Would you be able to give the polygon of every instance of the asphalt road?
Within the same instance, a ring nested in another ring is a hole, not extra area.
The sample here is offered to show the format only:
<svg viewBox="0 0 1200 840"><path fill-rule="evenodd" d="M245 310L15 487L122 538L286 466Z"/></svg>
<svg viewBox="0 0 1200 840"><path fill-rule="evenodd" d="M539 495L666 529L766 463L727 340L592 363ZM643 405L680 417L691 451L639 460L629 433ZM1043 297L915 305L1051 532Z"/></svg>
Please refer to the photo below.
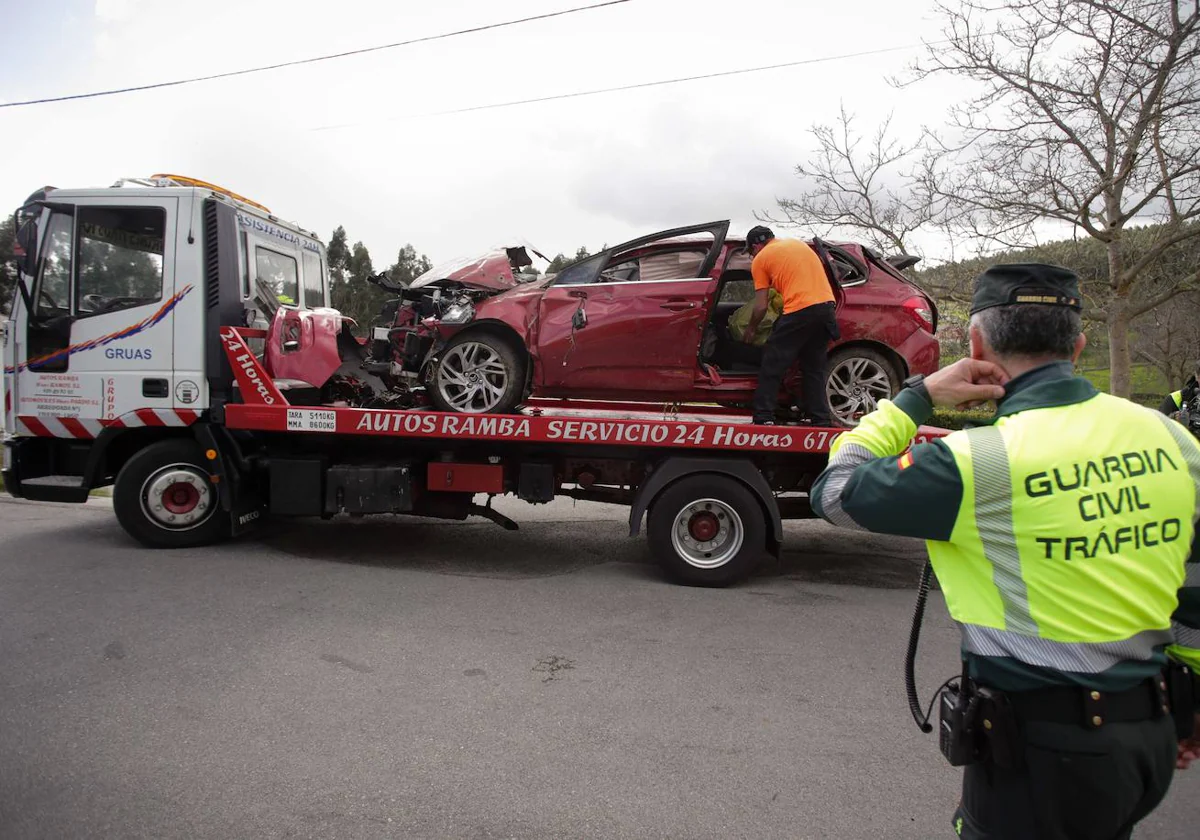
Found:
<svg viewBox="0 0 1200 840"><path fill-rule="evenodd" d="M644 541L627 538L621 509L587 505L501 506L523 525L514 535L489 524L375 520L289 523L216 549L168 552L143 550L123 535L104 499L76 507L1 500L0 514L0 838L609 838L947 838L959 774L943 763L932 737L918 734L905 708L901 664L921 552L920 543L849 534L817 523L789 524L783 564L732 590L704 590L670 585L650 562ZM1200 772L1179 775L1168 799L1135 836L1155 840L1195 838ZM957 635L935 597L922 650L923 697L956 668Z"/></svg>

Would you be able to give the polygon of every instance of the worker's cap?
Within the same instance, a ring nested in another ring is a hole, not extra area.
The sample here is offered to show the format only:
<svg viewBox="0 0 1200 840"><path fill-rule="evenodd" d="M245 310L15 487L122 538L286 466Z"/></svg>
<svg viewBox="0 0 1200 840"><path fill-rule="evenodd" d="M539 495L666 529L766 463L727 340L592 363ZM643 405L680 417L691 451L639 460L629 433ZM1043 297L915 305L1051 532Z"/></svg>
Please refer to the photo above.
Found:
<svg viewBox="0 0 1200 840"><path fill-rule="evenodd" d="M1078 311L1082 310L1078 275L1065 268L1044 264L1002 264L990 267L976 278L970 310L971 314L993 307L1024 304L1036 304L1066 306Z"/></svg>
<svg viewBox="0 0 1200 840"><path fill-rule="evenodd" d="M765 243L774 238L773 232L766 226L758 225L751 228L746 237L746 247L748 248Z"/></svg>

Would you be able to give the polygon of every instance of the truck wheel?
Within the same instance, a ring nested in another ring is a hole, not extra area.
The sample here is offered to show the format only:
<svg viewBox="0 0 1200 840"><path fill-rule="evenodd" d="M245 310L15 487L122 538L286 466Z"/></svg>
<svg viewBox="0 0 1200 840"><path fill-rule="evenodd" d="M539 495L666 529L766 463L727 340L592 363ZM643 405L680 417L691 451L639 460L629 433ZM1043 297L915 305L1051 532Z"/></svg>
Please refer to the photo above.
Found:
<svg viewBox="0 0 1200 840"><path fill-rule="evenodd" d="M704 586L725 586L749 575L761 562L766 551L766 519L761 506L751 491L739 482L726 476L707 474L685 478L669 486L654 501L648 513L648 540L655 556L674 579L684 584Z"/></svg>
<svg viewBox="0 0 1200 840"><path fill-rule="evenodd" d="M428 390L431 401L438 410L465 413L509 413L523 400L526 379L524 353L511 346L509 341L492 333L477 331L453 338L442 352Z"/></svg>
<svg viewBox="0 0 1200 840"><path fill-rule="evenodd" d="M230 531L229 520L220 509L217 490L210 481L199 446L192 440L177 439L161 441L144 448L128 460L117 475L113 496L113 507L118 520L127 533L146 546L171 548L207 545L227 537Z"/></svg>

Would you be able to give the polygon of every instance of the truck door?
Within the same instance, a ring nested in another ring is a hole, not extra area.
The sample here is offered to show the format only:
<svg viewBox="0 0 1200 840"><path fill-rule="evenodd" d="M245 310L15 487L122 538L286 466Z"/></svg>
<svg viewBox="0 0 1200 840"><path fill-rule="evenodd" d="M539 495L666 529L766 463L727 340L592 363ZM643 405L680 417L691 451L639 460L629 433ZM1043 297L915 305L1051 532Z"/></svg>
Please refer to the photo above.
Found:
<svg viewBox="0 0 1200 840"><path fill-rule="evenodd" d="M18 324L13 363L15 415L32 417L51 434L64 437L92 437L100 430L99 420L111 419L137 408L170 408L173 400L173 332L175 311L182 298L203 293L190 286L175 287L177 197L120 199L94 198L50 204L43 216L41 243L31 293L32 310L23 315L24 336Z"/></svg>

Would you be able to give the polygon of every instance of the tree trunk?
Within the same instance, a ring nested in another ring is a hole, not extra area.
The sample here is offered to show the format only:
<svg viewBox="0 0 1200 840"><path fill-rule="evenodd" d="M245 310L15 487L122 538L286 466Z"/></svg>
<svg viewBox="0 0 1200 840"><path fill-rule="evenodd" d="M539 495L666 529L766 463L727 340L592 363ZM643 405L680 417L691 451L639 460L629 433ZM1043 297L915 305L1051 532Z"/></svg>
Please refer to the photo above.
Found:
<svg viewBox="0 0 1200 840"><path fill-rule="evenodd" d="M1109 306L1109 318L1107 323L1109 339L1110 371L1110 381L1109 392L1117 397L1129 398L1131 391L1131 356L1129 342L1130 318L1128 312L1128 300L1124 297L1115 297Z"/></svg>
<svg viewBox="0 0 1200 840"><path fill-rule="evenodd" d="M1131 355L1129 343L1130 320L1129 303L1129 288L1122 286L1123 258L1121 241L1119 237L1107 243L1107 255L1110 287L1114 294L1108 308L1108 328L1110 363L1110 381L1109 392L1117 397L1129 398L1131 391Z"/></svg>

